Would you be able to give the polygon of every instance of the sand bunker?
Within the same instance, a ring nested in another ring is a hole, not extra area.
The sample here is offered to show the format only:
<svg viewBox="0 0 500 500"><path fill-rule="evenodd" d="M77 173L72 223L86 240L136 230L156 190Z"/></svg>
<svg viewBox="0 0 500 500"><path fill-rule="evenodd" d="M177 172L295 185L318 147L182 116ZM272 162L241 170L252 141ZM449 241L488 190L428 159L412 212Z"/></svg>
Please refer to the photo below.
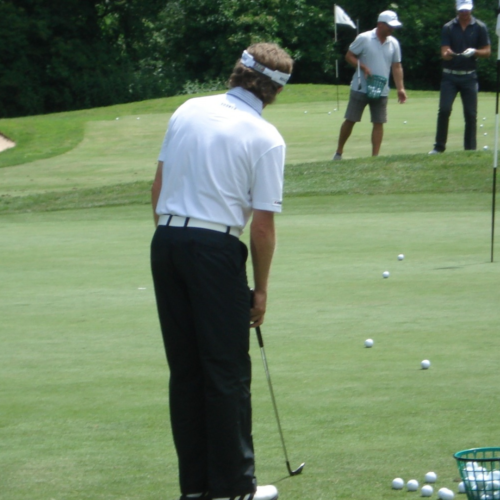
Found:
<svg viewBox="0 0 500 500"><path fill-rule="evenodd" d="M11 148L15 146L15 142L12 141L0 133L0 152L1 152L7 149Z"/></svg>

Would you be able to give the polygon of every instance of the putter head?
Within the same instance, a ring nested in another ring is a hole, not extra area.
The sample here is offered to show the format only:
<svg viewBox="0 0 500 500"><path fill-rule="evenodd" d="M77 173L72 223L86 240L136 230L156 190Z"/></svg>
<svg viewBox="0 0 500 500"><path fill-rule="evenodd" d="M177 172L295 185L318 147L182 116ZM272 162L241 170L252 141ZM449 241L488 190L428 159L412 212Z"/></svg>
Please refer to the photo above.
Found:
<svg viewBox="0 0 500 500"><path fill-rule="evenodd" d="M305 465L305 463L302 463L297 469L293 470L291 468L289 462L287 462L287 468L290 475L291 476L299 475L302 471Z"/></svg>

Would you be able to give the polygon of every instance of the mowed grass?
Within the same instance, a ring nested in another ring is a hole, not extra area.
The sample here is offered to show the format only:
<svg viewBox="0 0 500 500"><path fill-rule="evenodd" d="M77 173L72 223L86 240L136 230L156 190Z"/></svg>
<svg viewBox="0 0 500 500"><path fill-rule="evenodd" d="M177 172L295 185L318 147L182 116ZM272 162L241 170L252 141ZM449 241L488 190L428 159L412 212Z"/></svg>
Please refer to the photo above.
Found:
<svg viewBox="0 0 500 500"><path fill-rule="evenodd" d="M281 498L292 500L403 499L409 493L390 490L393 477L420 480L432 469L440 476L437 485L457 489L458 472L452 453L471 447L499 445L496 419L500 406L495 390L498 383L499 266L490 262L491 188L491 153L460 153L459 141L447 154L429 159L436 109L430 103L436 96L416 95L432 109L414 145L403 127L396 144L387 132L383 156L372 160L363 149L369 137L350 140L352 158L334 166L327 158L330 119L338 119L322 105L336 96L331 89L317 87L283 97L283 108L275 107L278 126L292 131L283 215L277 217L278 245L272 271L268 314L262 331L291 466L307 463L301 476L289 478L287 472L257 343L252 332L254 431L259 483L276 483ZM88 122L78 146L58 156L1 168L0 265L0 500L150 500L178 498L177 468L168 419L168 374L160 336L149 269L149 243L154 229L147 194L168 112L154 114L158 106L134 104L135 114ZM305 163L307 155L324 154L317 162ZM420 370L421 359L432 360L430 370ZM370 350L363 346L367 337L376 342ZM404 155L406 146L424 149ZM391 103L390 112L408 107ZM131 150L144 142L142 154ZM391 271L390 279L381 279L384 270Z"/></svg>

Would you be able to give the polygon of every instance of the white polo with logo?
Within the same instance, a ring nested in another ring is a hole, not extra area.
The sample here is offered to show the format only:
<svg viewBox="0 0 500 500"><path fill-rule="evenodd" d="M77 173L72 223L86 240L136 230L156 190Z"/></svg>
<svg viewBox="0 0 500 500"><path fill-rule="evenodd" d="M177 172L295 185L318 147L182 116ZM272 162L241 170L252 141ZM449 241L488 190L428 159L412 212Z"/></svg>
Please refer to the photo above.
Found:
<svg viewBox="0 0 500 500"><path fill-rule="evenodd" d="M243 229L254 209L281 213L285 155L285 142L274 126L261 117L263 103L253 94L237 86L225 94L191 99L178 108L171 117L158 160L163 162L162 187L156 210L158 215L168 214L189 217Z"/></svg>

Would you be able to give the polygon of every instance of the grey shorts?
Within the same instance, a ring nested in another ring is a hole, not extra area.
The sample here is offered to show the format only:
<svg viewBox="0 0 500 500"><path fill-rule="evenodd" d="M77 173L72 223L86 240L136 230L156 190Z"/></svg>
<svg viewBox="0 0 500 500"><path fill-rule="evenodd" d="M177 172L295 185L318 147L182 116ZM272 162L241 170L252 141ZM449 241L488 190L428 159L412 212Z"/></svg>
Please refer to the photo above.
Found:
<svg viewBox="0 0 500 500"><path fill-rule="evenodd" d="M381 97L377 99L368 99L367 94L365 93L351 90L348 106L345 115L346 120L354 122L360 122L366 105L369 105L370 109L372 123L387 123L387 105L388 97Z"/></svg>

